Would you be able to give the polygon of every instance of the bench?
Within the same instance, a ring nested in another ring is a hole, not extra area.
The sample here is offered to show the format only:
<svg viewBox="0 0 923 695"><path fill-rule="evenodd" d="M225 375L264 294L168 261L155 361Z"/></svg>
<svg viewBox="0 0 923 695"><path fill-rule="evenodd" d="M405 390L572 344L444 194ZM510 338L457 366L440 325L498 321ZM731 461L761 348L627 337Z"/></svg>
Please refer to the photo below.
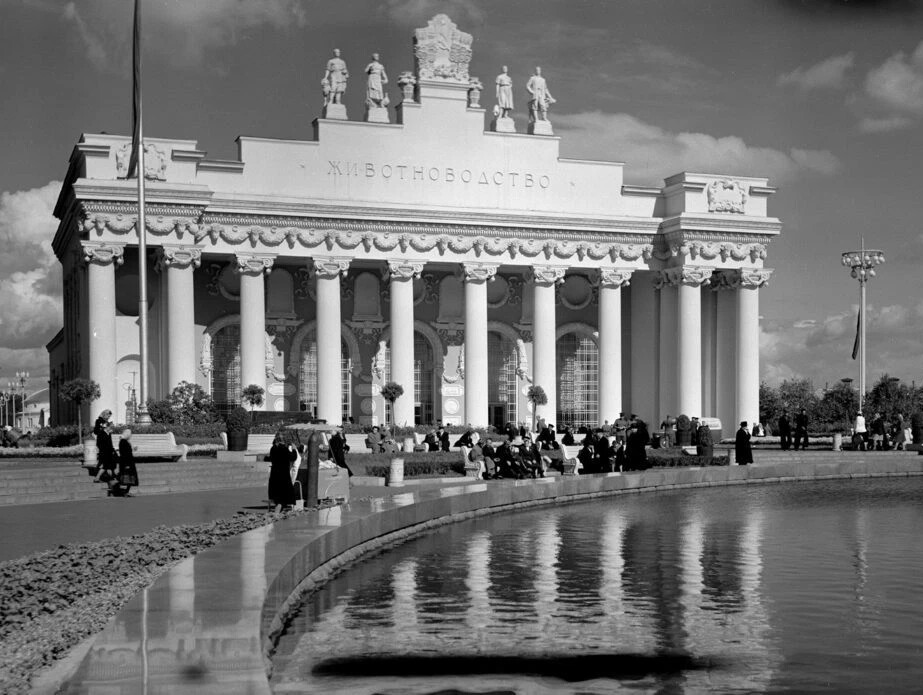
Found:
<svg viewBox="0 0 923 695"><path fill-rule="evenodd" d="M132 434L130 441L134 451L135 459L166 458L181 461L187 461L188 446L184 444L178 445L172 432L152 434Z"/></svg>
<svg viewBox="0 0 923 695"><path fill-rule="evenodd" d="M580 447L579 445L567 445L561 444L560 448L562 455L562 467L563 465L562 475L576 475L578 471L582 469L582 465L577 457Z"/></svg>

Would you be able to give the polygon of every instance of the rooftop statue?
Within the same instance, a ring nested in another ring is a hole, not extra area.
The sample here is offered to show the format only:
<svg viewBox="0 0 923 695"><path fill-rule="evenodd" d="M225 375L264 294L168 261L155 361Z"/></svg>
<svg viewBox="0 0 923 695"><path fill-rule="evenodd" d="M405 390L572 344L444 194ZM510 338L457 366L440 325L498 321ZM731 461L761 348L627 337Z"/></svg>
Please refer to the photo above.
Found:
<svg viewBox="0 0 923 695"><path fill-rule="evenodd" d="M334 56L328 60L324 77L321 84L323 89L325 110L325 115L329 117L332 111L341 111L343 115L337 117L346 118L344 105L342 107L342 98L346 90L349 75L345 61L340 57L340 49L334 49ZM329 108L334 105L339 108L333 109Z"/></svg>
<svg viewBox="0 0 923 695"><path fill-rule="evenodd" d="M366 120L372 122L389 122L387 107L390 102L384 86L388 84L388 78L384 67L379 60L379 53L373 53L371 62L366 66L365 71L367 75L366 102L367 112Z"/></svg>
<svg viewBox="0 0 923 695"><path fill-rule="evenodd" d="M509 117L513 109L513 103L512 80L508 73L508 67L503 65L501 74L496 77L496 91L497 105L499 110L496 114L498 118L505 118Z"/></svg>
<svg viewBox="0 0 923 695"><path fill-rule="evenodd" d="M535 74L531 76L527 83L526 88L531 96L530 104L530 119L534 122L540 120L547 120L547 112L550 105L556 102L548 89L546 81L541 72L541 67L535 67Z"/></svg>
<svg viewBox="0 0 923 695"><path fill-rule="evenodd" d="M471 34L459 31L456 26L446 14L438 14L429 21L427 26L414 30L414 51L416 72L419 79L452 82L458 84L467 84L469 79L468 69L472 54L471 47L473 39Z"/></svg>

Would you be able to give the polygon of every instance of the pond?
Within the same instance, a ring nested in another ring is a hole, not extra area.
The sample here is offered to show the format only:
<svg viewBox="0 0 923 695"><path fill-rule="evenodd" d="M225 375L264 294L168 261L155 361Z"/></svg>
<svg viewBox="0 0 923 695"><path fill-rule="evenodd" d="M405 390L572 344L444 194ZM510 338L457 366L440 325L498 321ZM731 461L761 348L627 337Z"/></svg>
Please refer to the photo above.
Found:
<svg viewBox="0 0 923 695"><path fill-rule="evenodd" d="M474 693L917 692L923 680L923 477L706 488L608 497L593 501L490 516L446 526L354 564L308 598L290 621L273 658L273 692L376 693Z"/></svg>

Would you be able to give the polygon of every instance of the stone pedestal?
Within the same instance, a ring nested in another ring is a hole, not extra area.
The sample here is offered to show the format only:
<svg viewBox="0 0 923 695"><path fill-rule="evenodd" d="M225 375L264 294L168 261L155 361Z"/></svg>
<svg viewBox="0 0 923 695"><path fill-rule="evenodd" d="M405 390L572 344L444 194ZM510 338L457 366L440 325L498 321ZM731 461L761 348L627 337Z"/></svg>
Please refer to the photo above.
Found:
<svg viewBox="0 0 923 695"><path fill-rule="evenodd" d="M366 119L367 122L376 123L390 123L388 109L384 107L371 106L367 108Z"/></svg>
<svg viewBox="0 0 923 695"><path fill-rule="evenodd" d="M490 127L491 131L506 133L516 133L514 119L507 117L498 117L493 120Z"/></svg>
<svg viewBox="0 0 923 695"><path fill-rule="evenodd" d="M538 120L540 121L535 121L529 124L528 129L528 134L539 135L546 135L550 136L554 134L551 122L547 120Z"/></svg>
<svg viewBox="0 0 923 695"><path fill-rule="evenodd" d="M323 118L334 120L348 120L346 108L344 104L329 104L323 108Z"/></svg>

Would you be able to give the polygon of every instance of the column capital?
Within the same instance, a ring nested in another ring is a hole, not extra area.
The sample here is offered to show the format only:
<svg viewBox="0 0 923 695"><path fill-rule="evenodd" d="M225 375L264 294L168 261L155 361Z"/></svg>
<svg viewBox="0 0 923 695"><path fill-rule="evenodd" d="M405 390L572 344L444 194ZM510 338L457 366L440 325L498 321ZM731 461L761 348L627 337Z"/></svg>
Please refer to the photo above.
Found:
<svg viewBox="0 0 923 695"><path fill-rule="evenodd" d="M539 285L555 285L563 282L568 266L532 266L529 271L526 280Z"/></svg>
<svg viewBox="0 0 923 695"><path fill-rule="evenodd" d="M633 269L623 268L598 268L595 272L594 283L601 287L616 288L616 289L630 285L630 278L634 271Z"/></svg>
<svg viewBox="0 0 923 695"><path fill-rule="evenodd" d="M500 264L478 263L463 263L462 268L463 272L462 275L464 282L482 282L494 280Z"/></svg>
<svg viewBox="0 0 923 695"><path fill-rule="evenodd" d="M312 260L309 271L313 277L324 279L332 279L342 275L345 277L352 259L344 257L316 257Z"/></svg>
<svg viewBox="0 0 923 695"><path fill-rule="evenodd" d="M736 274L732 281L734 289L757 289L766 285L774 269L750 268L741 268Z"/></svg>
<svg viewBox="0 0 923 695"><path fill-rule="evenodd" d="M422 272L425 263L421 261L389 260L387 269L385 273L385 279L393 281L396 280L411 280L419 278Z"/></svg>
<svg viewBox="0 0 923 695"><path fill-rule="evenodd" d="M201 263L201 248L190 246L163 246L157 250L157 267L160 268L170 267L180 269L191 268L198 268Z"/></svg>
<svg viewBox="0 0 923 695"><path fill-rule="evenodd" d="M106 242L94 242L86 241L81 243L81 247L83 259L86 263L104 266L112 264L119 266L123 264L125 244L114 244Z"/></svg>
<svg viewBox="0 0 923 695"><path fill-rule="evenodd" d="M239 274L246 275L259 275L264 273L268 274L272 269L276 255L264 254L236 254L236 269Z"/></svg>
<svg viewBox="0 0 923 695"><path fill-rule="evenodd" d="M694 287L700 287L708 281L715 269L699 266L679 266L660 271L659 275L655 280L655 285L658 289L666 285L677 287L683 285Z"/></svg>

